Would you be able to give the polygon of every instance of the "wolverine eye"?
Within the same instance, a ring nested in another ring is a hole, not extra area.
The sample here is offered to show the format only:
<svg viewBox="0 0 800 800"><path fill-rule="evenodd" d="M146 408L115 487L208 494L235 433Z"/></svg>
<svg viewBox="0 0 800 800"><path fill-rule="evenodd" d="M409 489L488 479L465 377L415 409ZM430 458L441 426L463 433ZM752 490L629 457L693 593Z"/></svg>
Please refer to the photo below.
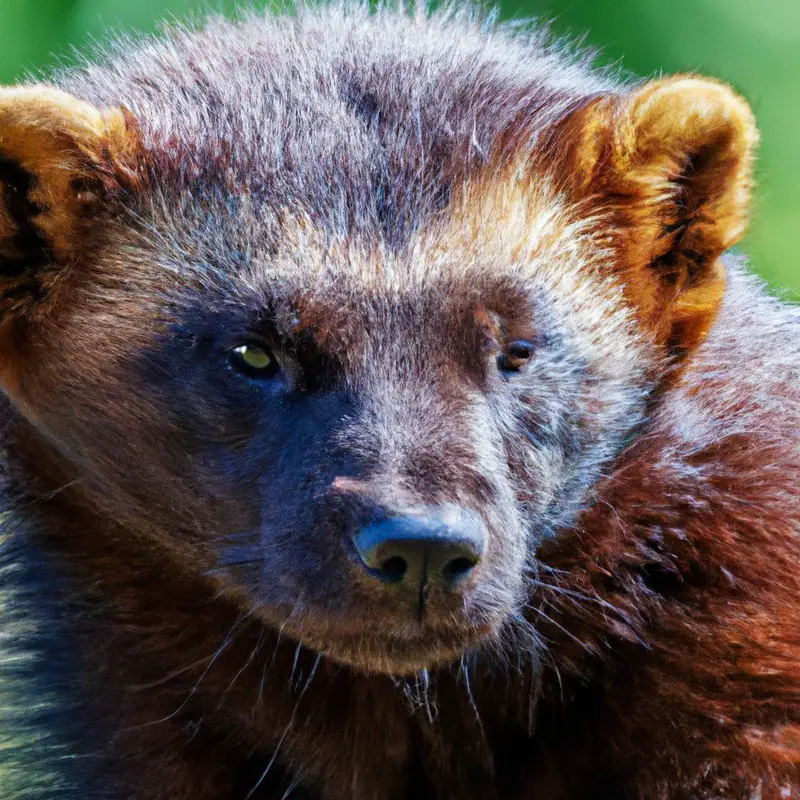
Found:
<svg viewBox="0 0 800 800"><path fill-rule="evenodd" d="M272 376L277 369L277 362L266 348L255 344L242 344L232 349L229 353L229 362L234 369L253 378L264 378Z"/></svg>
<svg viewBox="0 0 800 800"><path fill-rule="evenodd" d="M507 344L503 353L500 354L497 359L498 368L504 372L516 372L523 368L532 358L534 351L534 346L530 341L524 340L516 340Z"/></svg>

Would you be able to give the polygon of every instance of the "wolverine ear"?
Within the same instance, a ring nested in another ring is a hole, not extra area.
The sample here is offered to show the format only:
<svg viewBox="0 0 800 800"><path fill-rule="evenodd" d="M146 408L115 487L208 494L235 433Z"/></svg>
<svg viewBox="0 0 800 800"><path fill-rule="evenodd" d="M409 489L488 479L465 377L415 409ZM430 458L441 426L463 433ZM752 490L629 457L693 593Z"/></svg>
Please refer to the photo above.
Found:
<svg viewBox="0 0 800 800"><path fill-rule="evenodd" d="M62 268L80 260L90 238L94 216L105 195L119 186L118 179L126 171L133 144L129 116L119 108L101 109L57 89L44 86L0 88L0 310L0 322L7 323L9 310L19 310L46 296L50 283Z"/></svg>
<svg viewBox="0 0 800 800"><path fill-rule="evenodd" d="M568 123L568 181L580 200L601 205L601 215L610 225L612 240L627 290L640 312L642 321L658 340L680 354L700 344L714 319L724 294L725 278L719 255L742 238L748 218L753 152L759 136L748 104L726 85L686 75L651 82L627 95L602 97L575 115Z"/></svg>

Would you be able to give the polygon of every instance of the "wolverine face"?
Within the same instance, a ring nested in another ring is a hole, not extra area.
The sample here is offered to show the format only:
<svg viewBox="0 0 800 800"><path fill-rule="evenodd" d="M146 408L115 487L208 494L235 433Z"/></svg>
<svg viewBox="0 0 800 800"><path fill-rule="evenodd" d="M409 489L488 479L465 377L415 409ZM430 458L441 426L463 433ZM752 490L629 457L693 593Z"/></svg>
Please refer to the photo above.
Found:
<svg viewBox="0 0 800 800"><path fill-rule="evenodd" d="M717 258L743 231L754 127L745 104L724 86L687 77L573 98L568 79L499 91L508 75L477 76L469 59L457 69L430 57L431 73L409 93L393 60L348 65L333 49L326 69L263 73L264 51L237 63L223 85L199 57L194 70L165 70L163 85L131 79L116 95L106 80L84 76L90 103L49 87L0 91L0 258L0 383L16 409L20 439L64 481L50 488L107 524L108 534L152 549L208 586L209 596L240 605L243 612L320 653L364 670L401 674L440 664L513 635L534 593L539 545L575 523L595 483L642 423L649 394L703 340L721 300L725 280Z"/></svg>
<svg viewBox="0 0 800 800"><path fill-rule="evenodd" d="M176 347L182 348L204 394L203 405L217 408L221 429L213 441L189 434L186 452L222 496L212 526L219 533L211 553L213 574L223 585L241 590L273 624L328 655L372 670L410 671L456 656L499 628L522 596L523 576L532 539L541 535L545 509L555 498L557 480L542 464L515 465L529 472L542 471L536 494L529 492L525 502L536 514L522 514L506 437L558 436L548 415L564 416L551 385L538 410L519 396L556 349L536 327L532 298L499 280L490 289L442 278L426 286L361 286L332 261L327 268L341 273L336 281L320 280L324 290L294 285L287 274L276 285L260 287L257 301L220 315L189 314L203 324L168 346L145 357L148 368L162 369ZM177 383L169 392L176 399L175 420L189 430L206 428L193 396Z"/></svg>
<svg viewBox="0 0 800 800"><path fill-rule="evenodd" d="M175 347L183 348L205 396L203 404L217 408L221 427L213 441L188 434L187 452L221 496L211 524L218 535L210 554L214 576L223 586L238 589L274 624L318 650L366 668L392 671L416 669L450 657L497 629L520 596L529 529L519 510L503 446L502 421L492 411L491 391L503 391L528 368L533 335L512 334L494 311L490 328L481 296L434 285L427 290L390 292L376 285L369 291L342 278L325 292L310 293L284 279L278 287L262 287L257 316L199 313L203 327L145 358L149 369L160 367ZM175 418L189 429L206 427L192 395L176 384L169 393L176 399Z"/></svg>
<svg viewBox="0 0 800 800"><path fill-rule="evenodd" d="M105 314L65 313L46 351L68 341L36 380L60 380L61 407L45 410L41 422L65 454L82 467L83 487L106 512L152 533L215 589L287 636L340 661L373 671L405 673L457 659L465 652L504 636L527 602L537 545L573 520L592 481L634 422L641 394L634 338L621 349L597 334L591 308L606 301L606 289L584 278L565 294L560 263L548 240L530 241L524 251L487 227L479 251L447 217L398 251L383 251L368 239L337 239L284 218L269 248L242 247L242 236L256 243L266 230L251 219L216 229L232 237L219 253L213 281L204 262L187 263L190 232L174 257L143 250L140 238L119 241L118 250L147 267L126 270L124 303L102 298ZM92 284L76 309L101 302ZM618 341L627 342L624 312L619 312ZM191 250L208 253L195 237ZM248 259L225 256L249 250ZM581 302L586 316L571 312Z"/></svg>

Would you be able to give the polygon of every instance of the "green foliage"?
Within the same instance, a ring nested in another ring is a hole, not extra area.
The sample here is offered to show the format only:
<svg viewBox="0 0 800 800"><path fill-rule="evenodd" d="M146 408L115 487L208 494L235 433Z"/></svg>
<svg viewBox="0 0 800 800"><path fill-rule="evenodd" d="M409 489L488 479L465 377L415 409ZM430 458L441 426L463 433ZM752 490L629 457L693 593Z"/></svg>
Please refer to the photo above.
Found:
<svg viewBox="0 0 800 800"><path fill-rule="evenodd" d="M737 87L753 104L762 133L758 175L759 185L751 230L743 246L758 269L775 287L788 289L790 298L800 294L800 107L800 2L793 0L651 0L501 0L501 9L506 18L536 17L552 21L556 33L585 36L585 42L601 48L600 60L643 75L679 71L697 71L722 78ZM232 13L236 0L4 0L0 5L0 81L11 82L29 72L44 70L75 59L73 48L84 49L94 40L102 40L108 31L153 31L161 21L200 16L210 10Z"/></svg>

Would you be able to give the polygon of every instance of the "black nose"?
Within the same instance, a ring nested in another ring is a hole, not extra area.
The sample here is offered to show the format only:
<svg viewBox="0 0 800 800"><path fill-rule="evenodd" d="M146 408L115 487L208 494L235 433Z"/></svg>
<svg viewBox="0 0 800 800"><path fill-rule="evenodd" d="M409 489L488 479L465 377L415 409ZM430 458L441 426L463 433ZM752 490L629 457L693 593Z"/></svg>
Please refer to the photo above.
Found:
<svg viewBox="0 0 800 800"><path fill-rule="evenodd" d="M480 518L462 509L449 509L440 515L430 516L394 516L368 526L354 536L355 545L368 572L383 583L406 584L415 589L426 584L437 584L445 588L453 588L470 573L479 562L485 548L486 530Z"/></svg>

